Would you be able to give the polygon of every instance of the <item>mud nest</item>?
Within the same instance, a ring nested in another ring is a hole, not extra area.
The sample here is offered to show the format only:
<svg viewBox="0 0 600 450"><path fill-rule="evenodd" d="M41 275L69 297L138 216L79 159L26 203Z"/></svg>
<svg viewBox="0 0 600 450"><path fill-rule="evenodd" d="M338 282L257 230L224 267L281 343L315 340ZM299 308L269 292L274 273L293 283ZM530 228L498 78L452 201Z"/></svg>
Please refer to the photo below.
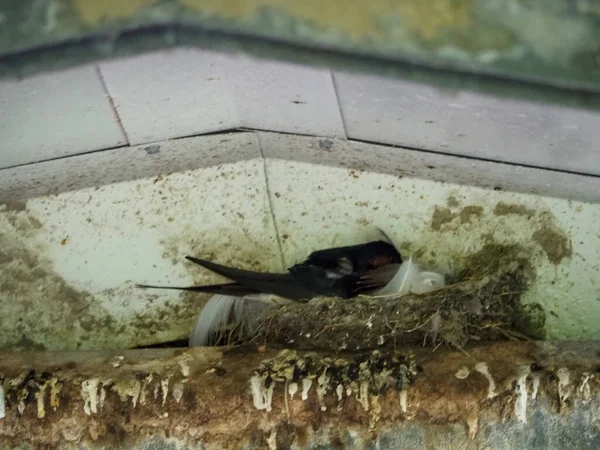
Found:
<svg viewBox="0 0 600 450"><path fill-rule="evenodd" d="M545 313L538 304L523 305L520 299L533 275L527 260L517 257L517 248L508 246L490 245L471 257L454 281L441 289L424 294L406 294L398 296L372 297L364 296L350 300L323 298L304 304L291 304L266 313L253 342L270 346L281 346L305 350L358 351L406 346L435 346L446 345L461 349L482 341L544 339Z"/></svg>

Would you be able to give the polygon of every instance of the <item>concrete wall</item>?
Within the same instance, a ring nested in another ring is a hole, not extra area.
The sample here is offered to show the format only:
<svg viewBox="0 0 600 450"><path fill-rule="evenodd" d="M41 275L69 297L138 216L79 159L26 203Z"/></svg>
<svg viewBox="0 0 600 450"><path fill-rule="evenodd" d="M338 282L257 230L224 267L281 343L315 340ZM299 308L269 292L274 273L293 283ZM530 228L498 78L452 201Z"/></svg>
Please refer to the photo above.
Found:
<svg viewBox="0 0 600 450"><path fill-rule="evenodd" d="M540 302L547 312L547 333L552 338L598 339L600 308L599 274L600 156L594 139L600 118L593 110L575 109L429 88L416 82L395 82L285 64L186 49L179 49L0 84L0 265L0 307L8 319L0 331L0 349L129 347L185 337L203 301L197 296L135 290L137 282L172 284L217 281L182 259L189 253L244 267L280 270L316 248L374 238L376 225L392 235L405 255L413 254L427 264L451 274L460 259L491 242L521 245L538 275L524 300ZM227 133L239 127L267 130Z"/></svg>

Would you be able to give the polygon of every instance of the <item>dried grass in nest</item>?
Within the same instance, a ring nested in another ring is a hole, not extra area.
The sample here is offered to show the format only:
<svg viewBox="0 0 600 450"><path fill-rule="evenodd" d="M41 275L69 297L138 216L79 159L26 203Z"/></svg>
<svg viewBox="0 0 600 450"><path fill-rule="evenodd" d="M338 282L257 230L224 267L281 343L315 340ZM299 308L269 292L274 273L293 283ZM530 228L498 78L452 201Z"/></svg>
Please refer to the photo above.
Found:
<svg viewBox="0 0 600 450"><path fill-rule="evenodd" d="M382 297L360 297L352 300L330 299L317 299L305 304L292 304L268 312L265 317L253 342L274 346L278 345L305 350L353 351L421 345L435 347L443 344L463 349L479 341L542 338L544 315L539 307L523 307L519 299L526 288L525 266L512 262L511 267L502 270L498 267L472 266L469 273L464 273L460 281L435 291L420 295L412 294ZM492 275L480 275L484 273L490 273L490 269L496 273Z"/></svg>

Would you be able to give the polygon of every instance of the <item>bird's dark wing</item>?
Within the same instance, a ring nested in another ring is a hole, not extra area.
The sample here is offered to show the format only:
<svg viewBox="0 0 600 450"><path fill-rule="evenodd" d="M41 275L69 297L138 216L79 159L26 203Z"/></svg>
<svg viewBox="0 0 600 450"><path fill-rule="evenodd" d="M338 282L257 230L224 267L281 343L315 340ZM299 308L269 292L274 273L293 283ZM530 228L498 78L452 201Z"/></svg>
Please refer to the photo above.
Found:
<svg viewBox="0 0 600 450"><path fill-rule="evenodd" d="M398 264L402 261L399 253L392 244L382 241L374 241L369 243L321 250L311 253L304 262L292 266L289 270L290 274L305 285L316 291L321 295L335 296L343 298L351 298L362 292L381 287L378 280L366 280L364 277L369 271L392 264Z"/></svg>
<svg viewBox="0 0 600 450"><path fill-rule="evenodd" d="M191 256L186 256L187 259L215 273L230 279L239 284L259 292L272 294L292 300L309 300L320 295L300 280L290 274L276 274L251 271L229 267Z"/></svg>

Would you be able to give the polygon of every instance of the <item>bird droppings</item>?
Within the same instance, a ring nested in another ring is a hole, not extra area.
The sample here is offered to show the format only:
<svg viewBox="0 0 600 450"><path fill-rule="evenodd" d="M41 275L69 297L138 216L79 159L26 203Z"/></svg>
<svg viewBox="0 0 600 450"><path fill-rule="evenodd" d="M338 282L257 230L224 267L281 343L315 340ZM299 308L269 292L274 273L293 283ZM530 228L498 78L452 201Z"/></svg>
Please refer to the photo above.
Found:
<svg viewBox="0 0 600 450"><path fill-rule="evenodd" d="M578 389L579 392L582 396L584 402L589 402L591 395L590 380L594 377L592 374L584 372L581 376L581 381L580 385Z"/></svg>
<svg viewBox="0 0 600 450"><path fill-rule="evenodd" d="M98 396L98 388L100 380L98 378L86 380L81 383L81 395L84 401L84 411L87 415L96 414L98 411L98 405L99 401Z"/></svg>
<svg viewBox="0 0 600 450"><path fill-rule="evenodd" d="M298 390L298 383L294 382L290 382L288 388L288 393L290 397L290 399L293 399Z"/></svg>
<svg viewBox="0 0 600 450"><path fill-rule="evenodd" d="M337 400L337 408L340 409L344 391L349 396L356 392L356 399L366 412L370 410L370 400L385 393L390 389L404 391L417 373L415 364L410 358L394 353L383 354L377 351L361 355L354 355L350 358L323 357L312 353L300 355L294 351L284 350L274 358L263 361L250 380L253 403L256 409L271 411L274 388L277 383L286 384L286 396L292 384L302 383L302 401L307 400L312 385L316 383L316 398L320 411L328 410L327 394L333 394Z"/></svg>
<svg viewBox="0 0 600 450"><path fill-rule="evenodd" d="M2 384L4 379L0 378L0 419L3 419L5 416L5 401L4 388Z"/></svg>
<svg viewBox="0 0 600 450"><path fill-rule="evenodd" d="M116 356L111 359L110 364L114 367L112 368L117 368L121 366L123 364L124 358L123 356Z"/></svg>
<svg viewBox="0 0 600 450"><path fill-rule="evenodd" d="M480 362L475 365L475 370L483 375L487 379L488 383L487 398L488 400L492 399L498 395L498 393L496 390L496 385L494 380L492 376L489 371L488 365L484 362Z"/></svg>
<svg viewBox="0 0 600 450"><path fill-rule="evenodd" d="M522 372L515 382L514 390L514 394L516 398L514 404L515 417L522 423L527 423L527 407L528 397L527 382L527 378L530 373L530 366L525 366L522 370Z"/></svg>
<svg viewBox="0 0 600 450"><path fill-rule="evenodd" d="M312 385L312 380L308 378L304 378L306 379L302 379L302 388L301 399L305 402L308 398L308 393Z"/></svg>
<svg viewBox="0 0 600 450"><path fill-rule="evenodd" d="M532 379L531 400L536 400L540 384L540 376L538 375L534 375Z"/></svg>
<svg viewBox="0 0 600 450"><path fill-rule="evenodd" d="M565 406L567 401L570 396L572 392L572 388L570 380L570 373L568 369L563 367L557 370L556 375L558 379L558 389L559 401L561 408Z"/></svg>
<svg viewBox="0 0 600 450"><path fill-rule="evenodd" d="M465 366L463 366L455 373L455 377L459 379L464 379L468 377L470 373L469 369Z"/></svg>

